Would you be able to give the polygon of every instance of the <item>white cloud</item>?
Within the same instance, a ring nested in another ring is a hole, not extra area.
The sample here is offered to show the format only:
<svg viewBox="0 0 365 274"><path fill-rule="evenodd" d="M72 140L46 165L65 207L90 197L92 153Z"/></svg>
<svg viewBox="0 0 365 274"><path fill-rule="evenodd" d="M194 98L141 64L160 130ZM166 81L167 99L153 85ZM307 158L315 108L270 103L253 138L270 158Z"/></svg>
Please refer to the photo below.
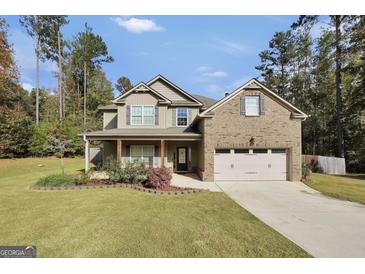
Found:
<svg viewBox="0 0 365 274"><path fill-rule="evenodd" d="M209 66L203 66L205 65L201 66L198 67L198 69L197 67L195 71L199 73L205 72L210 70L213 69Z"/></svg>
<svg viewBox="0 0 365 274"><path fill-rule="evenodd" d="M206 72L202 74L203 76L213 78L218 78L225 77L229 74L227 72L223 71L215 71L211 72Z"/></svg>
<svg viewBox="0 0 365 274"><path fill-rule="evenodd" d="M158 32L166 30L161 26L157 25L153 20L147 19L140 19L132 17L133 18L128 18L120 16L118 17L110 18L120 26L124 28L129 32L140 34L146 32Z"/></svg>
<svg viewBox="0 0 365 274"><path fill-rule="evenodd" d="M224 39L222 39L215 37L212 39L214 43L211 44L212 47L227 54L234 56L237 56L243 53L248 53L252 50L247 46L233 41L231 41Z"/></svg>
<svg viewBox="0 0 365 274"><path fill-rule="evenodd" d="M32 89L34 88L32 84L26 83L22 83L22 85L23 89L28 90L26 91L31 92Z"/></svg>

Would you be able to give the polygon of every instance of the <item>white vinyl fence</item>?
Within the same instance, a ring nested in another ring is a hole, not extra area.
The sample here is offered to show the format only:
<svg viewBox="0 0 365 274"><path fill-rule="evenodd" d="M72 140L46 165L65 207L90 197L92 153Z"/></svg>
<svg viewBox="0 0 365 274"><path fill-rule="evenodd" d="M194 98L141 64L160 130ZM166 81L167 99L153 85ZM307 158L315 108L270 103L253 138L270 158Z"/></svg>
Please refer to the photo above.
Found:
<svg viewBox="0 0 365 274"><path fill-rule="evenodd" d="M303 162L306 164L311 164L312 161L317 161L319 166L323 173L332 174L346 174L346 169L345 160L344 158L332 157L328 156L310 155L303 155Z"/></svg>

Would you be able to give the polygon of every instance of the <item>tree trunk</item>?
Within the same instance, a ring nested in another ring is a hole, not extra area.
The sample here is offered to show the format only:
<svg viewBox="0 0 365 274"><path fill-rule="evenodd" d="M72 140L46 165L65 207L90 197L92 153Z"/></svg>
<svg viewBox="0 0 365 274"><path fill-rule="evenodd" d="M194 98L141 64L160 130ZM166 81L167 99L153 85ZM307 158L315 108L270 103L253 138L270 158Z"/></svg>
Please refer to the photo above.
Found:
<svg viewBox="0 0 365 274"><path fill-rule="evenodd" d="M61 47L61 42L60 33L59 30L57 36L58 40L58 60L59 72L58 79L59 83L58 83L59 101L59 117L60 121L62 121L63 115L63 101L62 82L62 72Z"/></svg>
<svg viewBox="0 0 365 274"><path fill-rule="evenodd" d="M335 34L336 54L335 58L336 68L335 74L336 82L336 115L337 137L337 157L344 158L344 145L343 128L342 124L343 120L343 105L341 89L341 53L342 55L340 41L341 43L341 16L336 14L335 19Z"/></svg>
<svg viewBox="0 0 365 274"><path fill-rule="evenodd" d="M38 37L37 36L37 41L36 58L36 123L37 127L39 123L39 69L40 47L40 41Z"/></svg>
<svg viewBox="0 0 365 274"><path fill-rule="evenodd" d="M84 131L86 131L86 105L87 99L86 101L87 93L87 86L86 77L87 79L86 75L87 71L86 70L86 63L84 60L84 113L83 117L84 115L83 123Z"/></svg>

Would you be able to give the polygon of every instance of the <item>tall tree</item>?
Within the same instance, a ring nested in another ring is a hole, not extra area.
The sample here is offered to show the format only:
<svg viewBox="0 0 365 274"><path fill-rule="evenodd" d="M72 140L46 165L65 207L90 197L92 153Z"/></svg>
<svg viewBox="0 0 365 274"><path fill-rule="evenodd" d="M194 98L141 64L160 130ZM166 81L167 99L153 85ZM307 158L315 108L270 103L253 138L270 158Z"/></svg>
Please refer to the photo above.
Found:
<svg viewBox="0 0 365 274"><path fill-rule="evenodd" d="M261 71L261 76L263 76L265 83L269 86L276 90L279 95L285 98L289 95L284 92L287 90L289 79L289 73L292 68L292 63L294 51L293 37L291 30L286 32L276 32L273 37L269 43L269 49L262 51L259 55L261 59L261 65L257 66L256 69Z"/></svg>
<svg viewBox="0 0 365 274"><path fill-rule="evenodd" d="M115 87L119 92L121 94L122 94L134 87L133 86L129 78L124 76L120 76L122 77L119 77L116 84L115 83Z"/></svg>
<svg viewBox="0 0 365 274"><path fill-rule="evenodd" d="M68 23L66 16L49 16L32 15L28 16L20 16L19 22L25 29L29 36L35 40L36 68L36 123L38 126L39 120L39 61L45 61L46 59L54 61L60 59L57 57L58 41L57 39L59 35L60 28L64 25Z"/></svg>
<svg viewBox="0 0 365 274"><path fill-rule="evenodd" d="M342 48L343 38L341 30L344 22L347 18L347 16L334 15L330 17L331 23L334 27L335 31L335 62L336 70L335 74L336 84L336 124L337 144L337 148L336 157L345 157L345 151L343 129L343 108L342 85L342 70L343 50ZM298 18L298 20L291 25L294 29L300 26L308 24L313 25L319 20L319 16L312 15L310 16L303 15Z"/></svg>
<svg viewBox="0 0 365 274"><path fill-rule="evenodd" d="M8 40L8 26L6 22L3 18L0 18L0 158L5 157L22 156L26 154L28 150L28 145L31 138L32 124L27 114L28 109L29 97L27 92L19 85L19 77L17 67L14 60L13 49Z"/></svg>
<svg viewBox="0 0 365 274"><path fill-rule="evenodd" d="M92 28L85 24L85 29L83 32L79 32L72 43L72 65L74 69L75 73L77 79L83 79L84 92L83 96L84 102L84 109L83 126L85 131L87 127L86 125L87 105L87 80L88 76L91 77L95 70L100 68L103 63L109 63L114 61L112 57L109 55L107 46L102 37L93 33Z"/></svg>
<svg viewBox="0 0 365 274"><path fill-rule="evenodd" d="M365 30L365 16L351 16L349 26L344 29L344 33L347 33L349 38L347 50L348 60L345 64L344 71L344 84L347 89L347 91L344 104L346 121L345 125L346 141L346 153L348 160L348 168L353 171L359 173L365 171L365 91ZM350 84L347 84L349 78Z"/></svg>
<svg viewBox="0 0 365 274"><path fill-rule="evenodd" d="M13 51L12 45L8 42L8 26L4 18L0 18L0 113L9 109L13 109L17 103L19 79L18 70L16 64L14 60Z"/></svg>

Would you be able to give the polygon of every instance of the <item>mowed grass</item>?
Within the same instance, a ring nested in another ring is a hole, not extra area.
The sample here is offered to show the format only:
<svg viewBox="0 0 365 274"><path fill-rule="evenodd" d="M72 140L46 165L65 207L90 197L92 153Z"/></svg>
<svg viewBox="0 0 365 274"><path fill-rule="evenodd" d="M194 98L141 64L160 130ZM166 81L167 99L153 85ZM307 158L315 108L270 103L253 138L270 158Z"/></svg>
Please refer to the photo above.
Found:
<svg viewBox="0 0 365 274"><path fill-rule="evenodd" d="M313 173L309 182L305 183L309 186L315 189L328 196L344 200L365 204L365 174L341 175L332 175Z"/></svg>
<svg viewBox="0 0 365 274"><path fill-rule="evenodd" d="M237 205L223 193L204 192L178 196L158 195L140 192L130 189L100 189L49 191L36 191L28 189L39 177L59 172L59 158L30 158L13 160L0 160L0 245L36 245L39 257L305 257L310 256L290 241L264 224L248 212ZM74 173L82 168L82 159L65 159L66 173ZM37 165L44 164L43 168Z"/></svg>

